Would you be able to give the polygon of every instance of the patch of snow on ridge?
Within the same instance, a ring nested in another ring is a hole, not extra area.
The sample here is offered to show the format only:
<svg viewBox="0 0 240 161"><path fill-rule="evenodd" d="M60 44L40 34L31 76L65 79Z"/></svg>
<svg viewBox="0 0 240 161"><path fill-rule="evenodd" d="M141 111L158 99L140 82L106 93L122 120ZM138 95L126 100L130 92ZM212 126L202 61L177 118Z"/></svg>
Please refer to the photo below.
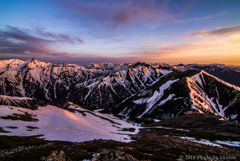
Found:
<svg viewBox="0 0 240 161"><path fill-rule="evenodd" d="M196 82L197 82L202 86L204 82L203 83L200 77L202 77L203 79L202 70L201 72L189 78L188 76L187 79L188 86L191 92L190 91L190 96L193 102L194 107L193 108L198 110L199 112L206 111L210 112L214 114L215 113L215 109L213 109L215 105L212 100L213 99L208 98L208 97L204 91L200 88L199 87Z"/></svg>
<svg viewBox="0 0 240 161"><path fill-rule="evenodd" d="M174 94L170 94L167 98L161 101L158 105L159 106L160 106L171 100L172 100L172 98L176 95Z"/></svg>
<svg viewBox="0 0 240 161"><path fill-rule="evenodd" d="M41 79L40 78L42 69L39 69L37 68L33 70L29 70L29 72L32 78L33 78L40 83L41 83Z"/></svg>
<svg viewBox="0 0 240 161"><path fill-rule="evenodd" d="M161 73L165 75L171 73L173 71L169 70L161 69L156 69L156 70L161 72Z"/></svg>
<svg viewBox="0 0 240 161"><path fill-rule="evenodd" d="M207 145L212 146L216 146L222 148L222 146L218 144L213 143L208 140L204 139L198 140L195 139L197 138L189 137L180 137L180 138L185 140L185 139L190 141L198 143Z"/></svg>
<svg viewBox="0 0 240 161"><path fill-rule="evenodd" d="M216 140L215 142L219 144L228 145L229 146L240 147L240 142L238 141L224 141Z"/></svg>
<svg viewBox="0 0 240 161"><path fill-rule="evenodd" d="M216 103L214 101L214 97L209 98L209 97L202 89L204 84L206 84L205 80L204 79L204 75L202 74L205 74L211 77L212 77L218 81L219 81L224 84L233 88L237 91L239 87L231 85L225 82L225 83L221 80L203 71L201 71L201 72L191 77L187 77L187 80L188 86L191 92L190 91L190 96L192 100L193 104L192 108L197 110L200 112L209 112L213 114L217 114L224 118L228 120L230 119L234 119L238 116L236 115L231 115L228 119L225 115L225 110L226 110L228 106L225 107L219 103L220 98L217 86L215 89L215 90L217 94ZM229 104L231 103L230 101Z"/></svg>
<svg viewBox="0 0 240 161"><path fill-rule="evenodd" d="M88 141L95 139L100 139L113 140L127 142L131 141L128 134L134 134L138 131L138 127L132 125L117 118L105 116L104 114L99 114L99 116L97 112L92 112L85 109L81 109L85 115L82 114L76 111L75 113L53 106L38 107L38 110L33 111L28 109L15 107L11 106L11 109L6 106L0 105L0 116L10 115L14 113L19 113L23 114L23 112L33 113L39 121L35 122L29 122L18 120L17 121L0 119L0 123L2 127L8 126L12 126L19 127L16 129L6 129L12 133L0 133L0 135L5 135L16 136L14 135L22 136L45 135L41 137L50 140L56 140L77 142ZM40 128L38 129L34 129L34 131L27 131L26 125ZM125 131L120 131L124 128L132 128L136 129L135 132Z"/></svg>
<svg viewBox="0 0 240 161"><path fill-rule="evenodd" d="M15 100L26 100L24 99L29 100L33 100L33 98L25 97L9 96L5 95L0 95L0 98L5 99L7 99L12 100L10 99Z"/></svg>
<svg viewBox="0 0 240 161"><path fill-rule="evenodd" d="M12 83L18 83L18 81L16 77L16 76L18 73L18 71L5 71L4 73L0 75L0 80L2 80L6 78L7 78L8 81Z"/></svg>
<svg viewBox="0 0 240 161"><path fill-rule="evenodd" d="M142 98L132 101L136 104L140 104L139 105L147 103L150 98L151 97L146 97L148 98Z"/></svg>
<svg viewBox="0 0 240 161"><path fill-rule="evenodd" d="M164 91L170 87L171 85L172 84L180 79L175 79L177 80L171 80L167 82L160 87L159 88L159 93L156 89L154 92L153 96L149 98L149 100L147 102L146 108L144 112L140 115L137 117L140 118L149 111L164 94Z"/></svg>

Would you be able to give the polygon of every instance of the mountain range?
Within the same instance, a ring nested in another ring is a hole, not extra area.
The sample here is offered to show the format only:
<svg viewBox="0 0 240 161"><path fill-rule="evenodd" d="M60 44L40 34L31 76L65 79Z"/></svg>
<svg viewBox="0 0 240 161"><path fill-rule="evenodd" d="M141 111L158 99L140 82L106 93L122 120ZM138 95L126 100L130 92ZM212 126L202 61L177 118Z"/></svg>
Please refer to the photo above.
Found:
<svg viewBox="0 0 240 161"><path fill-rule="evenodd" d="M116 115L122 119L135 123L144 118L148 118L161 120L178 116L183 114L188 111L198 111L201 113L206 113L212 115L219 115L223 119L240 122L240 90L239 85L240 71L234 67L217 64L205 65L191 64L185 65L181 64L172 66L162 63L149 64L137 62L133 63L112 64L112 63L92 64L85 66L64 63L54 64L47 62L42 62L33 58L32 60L23 61L16 59L4 60L0 61L0 103L3 105L9 105L23 107L30 107L36 105L51 104L65 109L69 107L69 103L73 103L90 110L103 109L102 112Z"/></svg>

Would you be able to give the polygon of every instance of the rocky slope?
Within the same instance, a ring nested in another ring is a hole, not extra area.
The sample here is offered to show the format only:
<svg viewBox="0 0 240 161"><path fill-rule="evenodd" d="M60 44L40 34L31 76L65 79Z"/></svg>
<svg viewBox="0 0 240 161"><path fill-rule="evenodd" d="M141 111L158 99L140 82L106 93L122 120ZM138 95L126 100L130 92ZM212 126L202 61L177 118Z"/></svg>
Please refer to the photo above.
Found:
<svg viewBox="0 0 240 161"><path fill-rule="evenodd" d="M82 83L76 85L76 90L69 95L69 99L70 101L80 105L89 109L103 108L109 111L112 111L116 105L120 103L125 99L131 96L144 90L148 87L158 79L165 74L172 72L173 71L159 68L153 68L152 66L145 64L136 63L131 66L128 70L124 70L114 73L110 74L105 77L101 77L95 82L85 87Z"/></svg>
<svg viewBox="0 0 240 161"><path fill-rule="evenodd" d="M196 110L202 113L207 113L217 115L219 115L228 120L233 120L240 121L240 116L239 118L240 110L239 101L240 91L239 87L229 84L203 71L193 70L189 70L182 72L176 71L164 76L151 86L137 94L127 99L117 106L113 111L113 113L123 115L123 117L127 119L135 117L139 118L144 117L160 119L164 119L174 117L182 114L186 111L191 110Z"/></svg>

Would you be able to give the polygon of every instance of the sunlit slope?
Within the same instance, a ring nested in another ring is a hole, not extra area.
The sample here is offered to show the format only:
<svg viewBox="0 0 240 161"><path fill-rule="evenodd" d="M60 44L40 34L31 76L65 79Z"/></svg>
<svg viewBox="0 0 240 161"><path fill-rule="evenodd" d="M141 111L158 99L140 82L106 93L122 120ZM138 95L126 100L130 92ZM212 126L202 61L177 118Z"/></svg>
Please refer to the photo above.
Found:
<svg viewBox="0 0 240 161"><path fill-rule="evenodd" d="M77 107L75 112L72 112L53 106L38 107L38 109L33 111L28 109L10 106L0 105L0 117L1 115L0 124L4 131L9 131L9 133L0 133L2 135L13 135L24 136L39 135L43 135L42 137L48 140L77 141L75 142L86 141L96 139L109 139L121 141L129 141L129 136L126 134L133 134L138 131L134 126L118 119L114 117L106 116L97 112L92 112L88 110ZM136 129L135 132L130 132L125 130L121 131L124 128L132 128Z"/></svg>

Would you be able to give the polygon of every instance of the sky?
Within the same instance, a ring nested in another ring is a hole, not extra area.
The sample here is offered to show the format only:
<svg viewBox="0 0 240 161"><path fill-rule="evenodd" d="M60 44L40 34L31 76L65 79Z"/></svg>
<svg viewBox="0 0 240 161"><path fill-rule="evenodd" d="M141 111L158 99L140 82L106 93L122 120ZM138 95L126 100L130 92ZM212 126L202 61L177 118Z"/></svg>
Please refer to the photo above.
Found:
<svg viewBox="0 0 240 161"><path fill-rule="evenodd" d="M240 0L0 0L0 60L13 59L27 60L33 58L54 63L67 63L85 65L92 63L132 63L136 62L157 63L167 63L171 65L182 63L187 64L195 63L204 64L217 63L231 65L240 65Z"/></svg>

